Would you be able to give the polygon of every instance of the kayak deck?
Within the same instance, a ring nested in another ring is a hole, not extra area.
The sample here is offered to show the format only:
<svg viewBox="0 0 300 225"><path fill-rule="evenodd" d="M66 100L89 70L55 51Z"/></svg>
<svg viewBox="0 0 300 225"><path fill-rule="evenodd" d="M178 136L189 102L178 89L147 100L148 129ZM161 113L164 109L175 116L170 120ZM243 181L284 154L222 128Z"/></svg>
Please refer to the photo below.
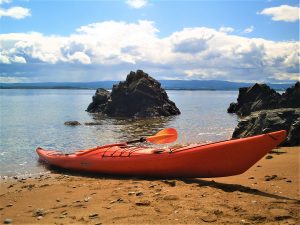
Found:
<svg viewBox="0 0 300 225"><path fill-rule="evenodd" d="M102 146L90 149L76 151L70 154L66 154L58 151L48 151L41 148L37 148L37 152L42 160L52 165L67 169L82 171L94 172L106 174L150 176L187 177L215 177L236 175L244 172L270 151L283 141L286 136L286 131L271 132L273 133L259 135L251 137L199 145L199 144L170 148L159 148L140 146L130 146L123 144L117 144Z"/></svg>

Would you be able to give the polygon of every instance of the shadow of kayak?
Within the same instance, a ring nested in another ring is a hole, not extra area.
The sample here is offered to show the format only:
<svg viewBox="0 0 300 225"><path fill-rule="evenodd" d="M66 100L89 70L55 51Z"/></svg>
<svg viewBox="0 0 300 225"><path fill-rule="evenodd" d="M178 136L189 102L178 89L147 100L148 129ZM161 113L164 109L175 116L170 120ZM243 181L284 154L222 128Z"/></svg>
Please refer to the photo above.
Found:
<svg viewBox="0 0 300 225"><path fill-rule="evenodd" d="M128 180L134 180L157 181L164 181L170 179L184 182L186 184L196 184L200 187L209 187L221 190L225 192L234 192L238 191L238 192L250 194L264 197L276 199L281 200L288 200L300 205L300 200L279 195L273 194L238 184L232 184L224 183L213 181L209 181L198 178L187 178L165 177L158 177L126 176L106 174L93 173L87 172L68 170L57 167L51 165L51 166L39 160L40 163L45 165L52 173L56 174L73 176L80 177L100 179Z"/></svg>

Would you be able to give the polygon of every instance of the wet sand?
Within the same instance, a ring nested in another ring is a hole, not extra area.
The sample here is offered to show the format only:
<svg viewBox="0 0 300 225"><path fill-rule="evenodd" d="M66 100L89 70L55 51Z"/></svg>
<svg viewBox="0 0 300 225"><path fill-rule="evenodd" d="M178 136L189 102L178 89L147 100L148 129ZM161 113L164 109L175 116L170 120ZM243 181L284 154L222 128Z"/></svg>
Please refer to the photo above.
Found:
<svg viewBox="0 0 300 225"><path fill-rule="evenodd" d="M276 149L265 158L261 160L245 173L238 176L207 179L176 179L168 180L160 179L109 177L60 173L53 171L48 174L27 178L18 177L1 180L0 199L0 211L1 223L26 224L245 224L300 224L299 167L299 161L300 147Z"/></svg>

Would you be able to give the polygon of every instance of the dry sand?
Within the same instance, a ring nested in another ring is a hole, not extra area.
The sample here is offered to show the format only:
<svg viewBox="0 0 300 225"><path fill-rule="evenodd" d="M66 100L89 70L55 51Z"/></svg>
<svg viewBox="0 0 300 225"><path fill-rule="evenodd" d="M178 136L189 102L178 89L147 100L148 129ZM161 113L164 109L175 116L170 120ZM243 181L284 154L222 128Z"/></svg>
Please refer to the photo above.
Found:
<svg viewBox="0 0 300 225"><path fill-rule="evenodd" d="M165 180L161 179L106 177L88 175L64 174L54 172L44 175L25 179L13 178L1 180L0 201L0 215L2 223L25 224L245 224L300 224L299 177L299 159L300 147L274 149L279 153L268 154L270 159L265 158L260 161L244 174L238 176L210 179L181 179Z"/></svg>

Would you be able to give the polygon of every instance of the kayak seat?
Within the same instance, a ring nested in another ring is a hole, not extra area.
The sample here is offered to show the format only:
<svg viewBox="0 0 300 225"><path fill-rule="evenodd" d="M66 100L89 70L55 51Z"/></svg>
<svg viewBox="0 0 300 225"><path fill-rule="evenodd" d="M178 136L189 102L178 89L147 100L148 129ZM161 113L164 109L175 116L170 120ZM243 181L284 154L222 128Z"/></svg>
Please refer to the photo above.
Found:
<svg viewBox="0 0 300 225"><path fill-rule="evenodd" d="M164 150L166 149L155 149L151 151L152 153L156 154L160 154L166 151Z"/></svg>

